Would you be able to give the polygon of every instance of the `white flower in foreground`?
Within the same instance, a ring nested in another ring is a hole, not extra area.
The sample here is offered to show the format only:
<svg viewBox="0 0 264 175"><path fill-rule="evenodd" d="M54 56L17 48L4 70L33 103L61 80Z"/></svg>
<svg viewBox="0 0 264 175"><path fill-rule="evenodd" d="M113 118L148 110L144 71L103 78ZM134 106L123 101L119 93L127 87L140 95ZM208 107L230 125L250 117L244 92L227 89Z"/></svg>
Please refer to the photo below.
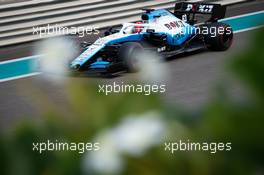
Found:
<svg viewBox="0 0 264 175"><path fill-rule="evenodd" d="M98 136L97 141L95 141L100 143L100 150L93 152L89 152L84 158L84 169L87 174L95 174L92 172L98 172L104 174L117 174L121 171L123 166L122 163L123 163L122 158L116 148L115 141L113 138L111 130L110 132L108 131L109 132L105 132Z"/></svg>
<svg viewBox="0 0 264 175"><path fill-rule="evenodd" d="M164 135L165 129L165 125L163 121L161 119L159 114L154 112L151 112L144 114L141 116L130 116L122 121L120 125L113 131L117 146L118 150L125 153L136 156L142 155L147 149L160 143L161 142Z"/></svg>
<svg viewBox="0 0 264 175"><path fill-rule="evenodd" d="M140 67L139 78L143 81L149 83L164 83L168 80L169 74L167 64L164 63L162 58L158 54L150 52L141 52L137 54L137 55L139 62Z"/></svg>
<svg viewBox="0 0 264 175"><path fill-rule="evenodd" d="M40 60L40 71L44 73L44 77L50 80L55 80L56 83L59 80L63 80L67 72L69 61L75 55L78 50L75 46L76 44L72 41L66 38L55 38L47 39L43 41L38 45L37 44L36 53L39 54L43 55L41 59Z"/></svg>
<svg viewBox="0 0 264 175"><path fill-rule="evenodd" d="M141 156L150 148L156 145L161 143L165 134L165 128L166 130L165 122L161 118L160 113L150 112L139 116L131 115L124 119L117 127L107 131L101 134L94 140L100 144L101 150L94 152L90 152L85 156L84 167L86 173L96 172L103 174L117 174L121 173L124 163L122 155L124 154L134 156Z"/></svg>

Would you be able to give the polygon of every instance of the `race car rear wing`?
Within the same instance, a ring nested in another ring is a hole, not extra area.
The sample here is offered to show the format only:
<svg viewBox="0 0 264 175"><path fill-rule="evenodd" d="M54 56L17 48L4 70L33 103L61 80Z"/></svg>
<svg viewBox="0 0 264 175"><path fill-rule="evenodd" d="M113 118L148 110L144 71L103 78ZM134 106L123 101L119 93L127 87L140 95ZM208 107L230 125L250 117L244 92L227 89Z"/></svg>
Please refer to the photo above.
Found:
<svg viewBox="0 0 264 175"><path fill-rule="evenodd" d="M226 6L223 6L219 4L201 3L195 3L181 2L175 4L174 13L177 17L190 22L195 22L195 14L200 14L211 15L211 18L207 21L212 22L216 22L216 21L225 17L226 10ZM191 16L192 14L192 18Z"/></svg>

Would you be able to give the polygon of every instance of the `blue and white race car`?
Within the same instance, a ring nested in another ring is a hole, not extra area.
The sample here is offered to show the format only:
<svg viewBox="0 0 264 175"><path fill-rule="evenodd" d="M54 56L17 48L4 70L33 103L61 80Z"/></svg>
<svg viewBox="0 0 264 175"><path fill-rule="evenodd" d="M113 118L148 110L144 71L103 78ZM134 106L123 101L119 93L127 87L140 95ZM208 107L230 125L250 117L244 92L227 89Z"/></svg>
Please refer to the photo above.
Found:
<svg viewBox="0 0 264 175"><path fill-rule="evenodd" d="M145 9L141 17L141 21L134 23L124 23L120 29L115 29L112 27L105 32L105 37L97 39L93 44L82 44L84 49L83 53L71 62L70 66L71 70L84 71L88 70L105 73L111 73L123 70L133 72L139 70L138 61L136 56L138 52L146 50L152 50L166 58L174 56L181 53L194 51L198 49L202 49L207 48L211 50L220 51L226 50L231 46L233 38L233 32L231 27L227 24L218 22L218 20L224 18L226 10L226 7L216 4L192 3L185 3L176 3L174 13L164 9L155 10L153 9ZM196 14L208 15L210 18L204 22L198 23L196 19Z"/></svg>

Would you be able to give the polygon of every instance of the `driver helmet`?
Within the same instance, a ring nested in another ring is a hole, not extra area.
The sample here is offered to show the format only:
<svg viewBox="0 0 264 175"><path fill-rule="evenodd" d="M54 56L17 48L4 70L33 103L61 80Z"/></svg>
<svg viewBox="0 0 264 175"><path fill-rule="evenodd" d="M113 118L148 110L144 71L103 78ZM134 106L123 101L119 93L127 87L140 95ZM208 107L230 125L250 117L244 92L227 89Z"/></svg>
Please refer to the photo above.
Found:
<svg viewBox="0 0 264 175"><path fill-rule="evenodd" d="M135 25L134 29L134 33L140 33L143 29L144 28L140 25ZM141 22L137 22L134 24L144 24Z"/></svg>

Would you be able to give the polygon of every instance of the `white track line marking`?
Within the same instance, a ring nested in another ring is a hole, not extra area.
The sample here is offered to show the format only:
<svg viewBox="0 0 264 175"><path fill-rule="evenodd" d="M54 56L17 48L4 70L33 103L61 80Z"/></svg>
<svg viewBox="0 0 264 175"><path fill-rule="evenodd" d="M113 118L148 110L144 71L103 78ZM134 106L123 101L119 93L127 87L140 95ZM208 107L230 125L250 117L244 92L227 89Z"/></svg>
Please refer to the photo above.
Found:
<svg viewBox="0 0 264 175"><path fill-rule="evenodd" d="M41 74L41 72L34 72L36 73L31 73L19 76L12 77L10 78L0 79L0 83L13 80L24 78L33 76Z"/></svg>
<svg viewBox="0 0 264 175"><path fill-rule="evenodd" d="M262 26L253 27L245 29L241 29L241 30L234 31L235 35L237 33L240 33L252 30L258 29L264 27L264 25L260 25Z"/></svg>

